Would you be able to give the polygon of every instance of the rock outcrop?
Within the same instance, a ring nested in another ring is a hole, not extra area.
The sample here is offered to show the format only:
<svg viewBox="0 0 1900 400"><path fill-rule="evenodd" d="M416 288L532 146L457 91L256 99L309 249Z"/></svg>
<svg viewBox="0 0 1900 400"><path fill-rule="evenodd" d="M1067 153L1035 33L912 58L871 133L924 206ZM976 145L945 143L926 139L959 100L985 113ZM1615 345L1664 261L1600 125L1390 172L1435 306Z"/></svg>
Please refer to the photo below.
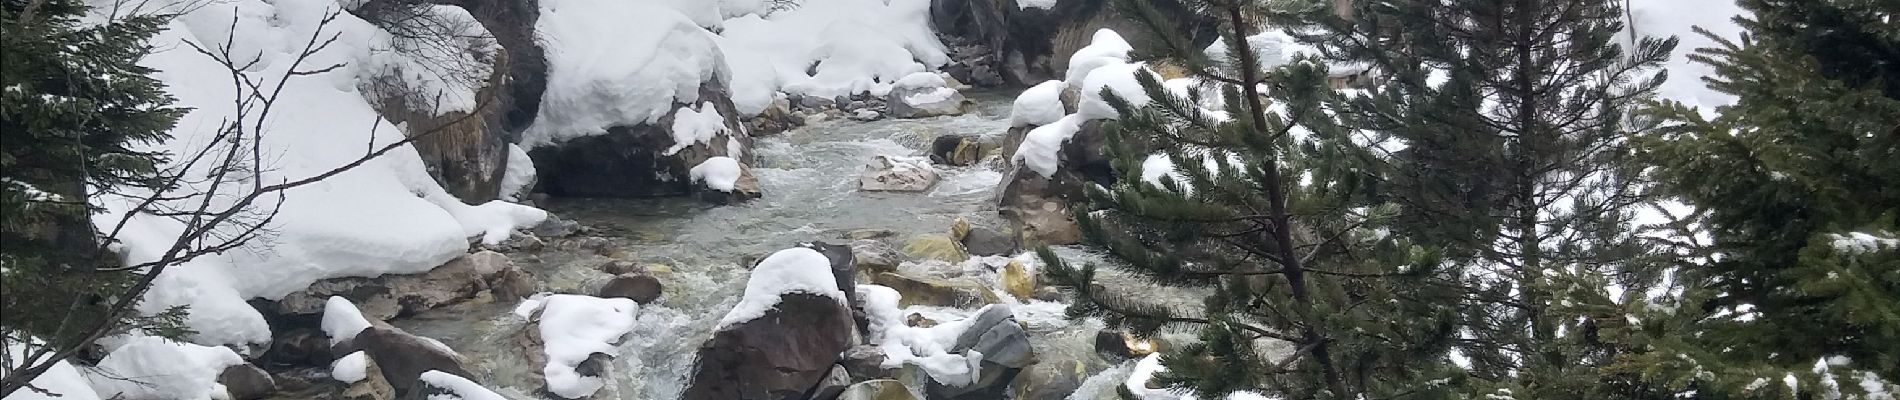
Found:
<svg viewBox="0 0 1900 400"><path fill-rule="evenodd" d="M490 250L465 255L421 274L387 275L371 278L336 278L319 281L304 290L292 293L275 302L274 309L278 315L313 315L323 312L325 301L332 296L341 296L355 303L366 317L377 320L388 320L400 315L408 315L474 298L485 293L498 298L512 299L533 286L526 273L518 269L505 255Z"/></svg>
<svg viewBox="0 0 1900 400"><path fill-rule="evenodd" d="M530 150L529 154L534 160L541 190L556 197L659 197L688 195L696 190L690 178L690 169L714 157L729 157L748 165L752 159L752 140L725 90L714 81L700 86L697 104L675 104L673 110L653 123L612 127L602 134L578 137ZM724 132L716 135L708 142L691 144L669 155L666 150L676 145L671 129L681 107L704 107L699 104L709 104L712 110L700 109L701 113L715 111L723 118ZM740 181L750 177L742 174Z"/></svg>

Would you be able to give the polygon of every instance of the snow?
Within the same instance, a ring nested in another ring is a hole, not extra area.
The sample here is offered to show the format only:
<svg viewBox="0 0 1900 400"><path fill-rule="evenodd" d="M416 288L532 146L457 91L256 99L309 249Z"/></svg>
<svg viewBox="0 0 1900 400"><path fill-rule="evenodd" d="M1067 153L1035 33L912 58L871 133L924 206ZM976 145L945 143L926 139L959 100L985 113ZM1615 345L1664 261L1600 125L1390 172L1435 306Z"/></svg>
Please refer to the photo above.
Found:
<svg viewBox="0 0 1900 400"><path fill-rule="evenodd" d="M331 376L338 381L346 383L354 383L367 378L368 370L368 358L365 352L357 351L338 359L332 363Z"/></svg>
<svg viewBox="0 0 1900 400"><path fill-rule="evenodd" d="M942 76L937 73L931 72L916 72L905 76L893 83L893 89L911 89L934 88L942 88L947 86L947 82Z"/></svg>
<svg viewBox="0 0 1900 400"><path fill-rule="evenodd" d="M1155 77L1158 82L1160 77L1142 63L1109 63L1089 72L1080 87L1080 100L1076 114L1086 120L1101 119L1119 119L1119 113L1109 105L1102 94L1104 89L1110 90L1134 107L1142 107L1151 101L1137 79L1137 74L1147 74Z"/></svg>
<svg viewBox="0 0 1900 400"><path fill-rule="evenodd" d="M822 254L809 248L800 247L777 251L760 262L748 278L747 286L739 303L721 319L716 331L761 317L780 302L782 294L801 293L830 297L841 303L845 302L845 295L838 287L830 267L830 260Z"/></svg>
<svg viewBox="0 0 1900 400"><path fill-rule="evenodd" d="M1103 28L1093 34L1090 44L1078 50L1070 56L1068 68L1065 72L1064 80L1068 87L1078 87L1092 71L1105 65L1126 63L1129 59L1128 53L1133 50L1132 46L1118 34L1112 30Z"/></svg>
<svg viewBox="0 0 1900 400"><path fill-rule="evenodd" d="M633 300L622 298L606 299L579 295L555 294L530 300L517 308L517 314L532 313L535 308L542 309L539 327L548 361L543 369L549 391L565 398L587 398L606 384L604 377L582 375L575 369L593 353L604 353L614 357L619 355L618 342L634 328L638 306Z"/></svg>
<svg viewBox="0 0 1900 400"><path fill-rule="evenodd" d="M1019 162L1047 178L1051 178L1058 169L1060 161L1059 154L1062 144L1074 135L1080 130L1081 119L1076 113L1061 118L1052 123L1031 129L1013 157L1013 162Z"/></svg>
<svg viewBox="0 0 1900 400"><path fill-rule="evenodd" d="M436 370L431 370L421 373L418 379L430 386L447 390L448 394L433 394L428 396L427 400L507 400L506 398L474 382L462 377Z"/></svg>
<svg viewBox="0 0 1900 400"><path fill-rule="evenodd" d="M1141 400L1196 400L1199 398L1191 394L1170 389L1149 389L1149 381L1157 374L1167 370L1160 362L1160 353L1153 353L1143 358L1136 363L1124 384L1125 388ZM1226 400L1272 400L1276 398L1253 392L1242 391L1230 393L1223 398Z"/></svg>
<svg viewBox="0 0 1900 400"><path fill-rule="evenodd" d="M498 195L501 199L518 202L527 200L519 197L525 195L536 180L536 171L531 158L522 147L515 144L507 144L507 161L505 165Z"/></svg>
<svg viewBox="0 0 1900 400"><path fill-rule="evenodd" d="M658 2L602 0L541 0L541 14L535 26L548 60L548 83L536 121L522 135L521 143L530 148L553 143L569 138L602 133L609 127L654 122L673 109L676 103L698 103L700 85L731 75L716 43L716 37L679 11Z"/></svg>
<svg viewBox="0 0 1900 400"><path fill-rule="evenodd" d="M690 177L693 182L704 182L710 188L725 192L732 192L738 179L742 176L742 167L738 161L729 157L712 157L695 166L689 171Z"/></svg>
<svg viewBox="0 0 1900 400"><path fill-rule="evenodd" d="M97 400L101 398L89 384L87 379L69 362L62 360L34 379L29 383L34 387L45 391L45 393L24 389L7 396L5 400ZM38 340L32 345L9 336L6 341L7 371L21 366L30 351L38 349Z"/></svg>
<svg viewBox="0 0 1900 400"><path fill-rule="evenodd" d="M692 107L681 107L676 111L670 132L674 141L673 145L664 152L665 155L672 155L684 149L697 143L710 143L716 135L729 132L725 119L710 102L703 102L697 106L697 110Z"/></svg>
<svg viewBox="0 0 1900 400"><path fill-rule="evenodd" d="M449 5L431 5L426 12L435 23L410 35L441 35L445 42L417 45L424 40L402 39L379 29L374 31L366 68L358 73L366 78L373 76L392 77L406 88L414 88L409 95L425 109L435 110L437 114L455 111L468 112L478 107L477 91L487 84L493 70L489 61L501 52L500 46L478 21L463 8ZM461 54L447 54L443 49L460 50ZM404 44L403 51L397 51L399 44Z"/></svg>
<svg viewBox="0 0 1900 400"><path fill-rule="evenodd" d="M1055 80L1049 80L1030 87L1021 93L1014 101L1012 105L1010 118L1012 127L1044 125L1051 123L1064 116L1065 110L1060 98L1063 91L1067 86L1066 82Z"/></svg>
<svg viewBox="0 0 1900 400"><path fill-rule="evenodd" d="M1846 234L1830 234L1831 244L1836 251L1846 254L1857 255L1878 252L1890 248L1900 247L1900 239L1891 234L1878 234L1863 232L1850 232Z"/></svg>
<svg viewBox="0 0 1900 400"><path fill-rule="evenodd" d="M1017 3L1020 9L1025 10L1033 8L1044 9L1052 9L1060 0L1017 0Z"/></svg>
<svg viewBox="0 0 1900 400"><path fill-rule="evenodd" d="M958 90L942 87L938 87L926 92L917 93L905 96L901 99L907 104L914 105L920 105L941 102L949 99L958 94Z"/></svg>
<svg viewBox="0 0 1900 400"><path fill-rule="evenodd" d="M981 352L968 351L964 354L949 353L948 349L955 346L957 338L974 323L968 318L945 322L931 327L909 327L904 320L906 312L898 307L901 296L895 289L878 285L858 285L855 290L869 322L870 343L877 345L887 357L881 365L886 368L900 368L906 364L913 364L924 370L933 380L947 385L967 386L980 376ZM1008 308L1007 305L994 304L984 307L1001 307ZM980 309L974 315L983 313Z"/></svg>
<svg viewBox="0 0 1900 400"><path fill-rule="evenodd" d="M413 148L404 146L341 174L284 193L282 208L269 227L272 237L235 250L205 256L165 269L138 307L140 312L152 315L178 305L190 307L186 325L197 333L188 340L205 345L268 343L269 324L245 301L252 298L276 299L325 278L424 272L467 252L467 237L497 231L503 225L535 219L540 212L523 206L469 206L445 192L429 175ZM189 113L179 120L171 140L150 149L183 154L200 148L236 111L231 77L214 61L189 49L188 41L208 48L229 47L234 54L256 55L260 60L249 72L253 79L273 82L292 68L291 62L333 3L235 0L205 5L172 20L150 43L159 50L141 61ZM356 88L363 77L376 75L397 56L378 52L386 44L385 32L345 12L324 29L340 36L330 47L309 57L298 69L343 64L329 73L297 77L287 82L265 127L263 181L281 182L313 176L354 161L370 146L384 146L400 139L399 128L380 118ZM140 263L159 259L184 227L179 221L146 215L132 217L119 235L127 262ZM102 198L95 201L107 211L95 215L95 225L113 227L134 203L129 198ZM455 86L419 87L450 97ZM180 190L205 192L205 184L195 184ZM272 195L259 202L267 207L279 199ZM170 206L195 206L180 201Z"/></svg>
<svg viewBox="0 0 1900 400"><path fill-rule="evenodd" d="M227 348L181 343L162 338L149 336L134 336L126 339L125 343L109 353L98 363L95 372L86 375L101 397L131 400L181 400L220 399L229 397L222 385L216 379L227 367L246 363L237 353Z"/></svg>
<svg viewBox="0 0 1900 400"><path fill-rule="evenodd" d="M340 296L333 296L327 299L320 326L333 345L353 340L355 336L372 325L352 302Z"/></svg>
<svg viewBox="0 0 1900 400"><path fill-rule="evenodd" d="M865 92L881 96L889 91L893 83L909 75L946 64L949 60L945 48L930 28L928 0L826 0L804 2L794 9L775 12L768 16L748 15L726 20L721 34L721 47L733 66L732 92L735 103L742 113L756 113L771 103L773 91L819 96L827 98Z"/></svg>

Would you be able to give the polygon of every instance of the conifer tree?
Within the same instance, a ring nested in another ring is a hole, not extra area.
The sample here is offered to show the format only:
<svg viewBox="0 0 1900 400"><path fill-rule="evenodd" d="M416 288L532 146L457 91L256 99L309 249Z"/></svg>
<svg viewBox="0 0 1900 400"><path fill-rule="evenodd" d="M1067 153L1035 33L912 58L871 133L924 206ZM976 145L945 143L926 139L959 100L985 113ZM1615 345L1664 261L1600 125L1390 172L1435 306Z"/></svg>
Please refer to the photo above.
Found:
<svg viewBox="0 0 1900 400"><path fill-rule="evenodd" d="M1695 209L1678 223L1683 260L1656 268L1674 276L1673 297L1634 317L1646 322L1625 335L1628 341L1658 350L1626 360L1624 368L1659 386L1730 398L1855 398L1871 389L1900 394L1900 285L1900 90L1900 24L1900 9L1891 2L1740 0L1753 17L1736 19L1746 33L1737 41L1704 33L1719 42L1715 48L1699 49L1693 59L1715 68L1707 87L1734 96L1734 103L1708 111L1673 102L1660 103L1650 111L1667 120L1666 129L1642 138L1647 157L1654 163L1666 193Z"/></svg>
<svg viewBox="0 0 1900 400"><path fill-rule="evenodd" d="M1644 397L1648 389L1627 384L1629 379L1604 372L1623 349L1598 337L1602 324L1622 324L1606 318L1657 282L1632 266L1654 260L1633 226L1633 216L1649 202L1640 164L1633 162L1630 135L1646 128L1631 117L1633 109L1665 79L1657 70L1675 45L1675 40L1626 35L1620 0L1361 1L1350 22L1321 12L1310 16L1325 26L1304 37L1319 43L1334 57L1368 64L1381 74L1365 95L1352 99L1346 123L1397 143L1385 157L1379 194L1400 205L1398 231L1444 249L1464 274L1460 279L1465 291L1456 354L1473 379L1463 389L1466 395L1529 398L1587 398Z"/></svg>
<svg viewBox="0 0 1900 400"><path fill-rule="evenodd" d="M1458 376L1444 361L1455 317L1455 289L1433 251L1389 230L1397 209L1368 192L1377 157L1334 117L1343 98L1329 86L1329 66L1310 58L1263 68L1262 54L1278 55L1265 21L1278 4L1242 0L1209 0L1186 2L1219 23L1224 57L1210 57L1141 1L1119 1L1159 47L1140 51L1135 57L1182 67L1197 88L1175 93L1151 74L1136 74L1149 101L1139 105L1103 90L1120 117L1104 124L1117 178L1113 185L1089 189L1091 207L1078 207L1075 216L1086 238L1123 261L1114 268L1151 284L1190 288L1207 294L1199 306L1151 302L1146 288L1098 284L1098 265L1071 266L1045 248L1040 252L1052 281L1078 296L1069 311L1072 317L1099 317L1112 326L1147 336L1166 329L1198 330L1199 342L1166 351L1160 361L1168 370L1155 383L1213 399L1241 390L1292 399L1358 399L1430 394Z"/></svg>

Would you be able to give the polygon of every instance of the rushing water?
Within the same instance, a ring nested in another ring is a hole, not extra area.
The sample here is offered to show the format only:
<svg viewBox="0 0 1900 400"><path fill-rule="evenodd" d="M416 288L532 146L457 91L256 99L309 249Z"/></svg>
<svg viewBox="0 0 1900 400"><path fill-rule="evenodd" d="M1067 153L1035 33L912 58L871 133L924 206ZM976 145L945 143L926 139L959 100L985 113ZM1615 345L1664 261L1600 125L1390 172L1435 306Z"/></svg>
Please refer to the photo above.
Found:
<svg viewBox="0 0 1900 400"><path fill-rule="evenodd" d="M985 165L943 169L940 183L926 193L872 193L856 191L858 176L874 155L919 155L933 137L948 134L1002 136L1008 127L1008 98L994 94L977 94L979 110L963 116L915 120L827 121L756 141L754 170L766 197L737 206L711 206L688 199L557 199L550 211L596 229L613 244L611 256L661 266L657 274L666 285L663 299L638 311L638 326L626 342L612 371L617 381L595 397L602 399L673 399L681 392L698 346L710 337L713 324L738 300L748 276L743 262L804 241L824 240L842 244L841 233L860 228L895 231L900 239L917 234L943 234L954 218L963 217L978 225L1000 227L992 197L1002 175ZM472 370L510 395L529 399L540 386L532 377L541 367L524 362L514 336L524 322L510 313L512 305L490 303L431 312L396 323L413 332L441 340L473 360ZM1044 374L1077 383L1110 366L1094 355L1091 342L1100 323L1063 320L1060 303L1009 300L1032 334ZM585 287L605 277L590 268L609 258L588 251L551 248L541 252L512 254L516 262L540 278L545 290L588 294ZM933 309L931 318L958 318L975 310ZM1097 258L1079 250L1065 249L1062 253L1081 258Z"/></svg>

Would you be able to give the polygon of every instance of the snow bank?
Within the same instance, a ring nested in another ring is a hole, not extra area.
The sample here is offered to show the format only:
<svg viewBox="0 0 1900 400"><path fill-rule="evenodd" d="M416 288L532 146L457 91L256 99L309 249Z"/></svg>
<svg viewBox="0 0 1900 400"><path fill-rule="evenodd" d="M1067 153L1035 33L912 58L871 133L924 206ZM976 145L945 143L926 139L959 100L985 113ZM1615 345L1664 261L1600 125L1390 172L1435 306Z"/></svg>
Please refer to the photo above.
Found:
<svg viewBox="0 0 1900 400"><path fill-rule="evenodd" d="M681 107L676 111L670 132L675 143L662 154L672 155L688 147L698 143L710 143L716 135L729 132L725 119L710 102L702 102L696 107Z"/></svg>
<svg viewBox="0 0 1900 400"><path fill-rule="evenodd" d="M531 158L524 149L515 144L507 144L507 160L501 181L498 195L500 199L518 202L527 200L519 197L526 194L526 192L536 179L536 171Z"/></svg>
<svg viewBox="0 0 1900 400"><path fill-rule="evenodd" d="M340 296L332 296L326 300L325 307L320 326L333 345L352 340L364 330L369 328L373 325L361 314L359 309L350 301Z"/></svg>
<svg viewBox="0 0 1900 400"><path fill-rule="evenodd" d="M1052 177L1058 169L1060 161L1059 154L1062 144L1067 141L1081 129L1082 118L1077 113L1063 117L1052 123L1031 129L1013 157L1013 161L1023 164L1047 178Z"/></svg>
<svg viewBox="0 0 1900 400"><path fill-rule="evenodd" d="M1022 92L1014 101L1012 105L1010 118L1012 127L1044 125L1054 122L1065 115L1065 109L1061 101L1061 94L1068 86L1064 81L1049 80L1031 87Z"/></svg>
<svg viewBox="0 0 1900 400"><path fill-rule="evenodd" d="M338 381L346 383L354 383L367 378L368 372L368 357L364 351L356 351L338 359L332 363L331 376Z"/></svg>
<svg viewBox="0 0 1900 400"><path fill-rule="evenodd" d="M540 2L541 15L534 27L543 43L549 67L548 85L534 124L523 133L521 143L530 148L571 138L601 133L612 126L655 122L678 103L698 103L700 85L730 75L713 35L680 11L660 2L601 0L546 0Z"/></svg>
<svg viewBox="0 0 1900 400"><path fill-rule="evenodd" d="M768 17L747 15L725 21L721 46L733 65L732 93L741 113L754 114L770 105L773 91L828 97L866 92L883 96L897 80L930 67L941 66L949 61L945 48L929 27L929 0L825 0L803 2L798 8L773 13Z"/></svg>
<svg viewBox="0 0 1900 400"><path fill-rule="evenodd" d="M896 81L893 85L894 89L942 88L948 86L947 82L942 76L937 73L931 72L916 72L905 76Z"/></svg>
<svg viewBox="0 0 1900 400"><path fill-rule="evenodd" d="M492 72L491 60L501 52L500 45L464 8L446 5L430 5L426 11L439 23L409 34L444 36L443 42L432 44L468 52L463 54L445 54L432 48L406 51L395 51L395 45L403 40L383 30L375 29L371 49L365 68L358 73L365 78L376 76L395 78L403 87L412 89L415 97L422 102L425 109L432 109L439 113L474 110L478 104L477 91L488 82Z"/></svg>
<svg viewBox="0 0 1900 400"><path fill-rule="evenodd" d="M603 377L582 375L575 369L593 353L604 353L614 357L620 355L616 344L634 328L638 306L633 300L622 298L607 299L578 295L556 294L531 300L516 309L517 314L533 312L536 307L542 310L539 322L539 331L544 343L544 351L548 360L543 369L549 391L564 398L587 398L606 385Z"/></svg>
<svg viewBox="0 0 1900 400"><path fill-rule="evenodd" d="M780 302L782 294L801 293L830 297L841 303L845 302L845 295L838 287L830 267L830 260L820 252L807 248L799 247L778 251L762 260L751 273L743 296L739 303L721 319L716 331L761 317Z"/></svg>
<svg viewBox="0 0 1900 400"><path fill-rule="evenodd" d="M125 343L107 355L98 363L96 372L86 375L101 397L131 400L188 400L228 398L224 388L216 379L227 367L246 363L239 355L228 348L195 345L152 336L127 337Z"/></svg>
<svg viewBox="0 0 1900 400"><path fill-rule="evenodd" d="M1130 60L1128 53L1132 50L1132 46L1118 34L1112 30L1103 28L1093 34L1090 44L1078 50L1070 56L1068 68L1065 72L1064 80L1068 87L1076 87L1082 84L1084 79L1095 69L1108 65L1125 63Z"/></svg>
<svg viewBox="0 0 1900 400"><path fill-rule="evenodd" d="M509 400L504 397L474 382L462 377L439 371L431 370L420 374L419 380L430 386L447 390L448 394L429 395L428 400Z"/></svg>
<svg viewBox="0 0 1900 400"><path fill-rule="evenodd" d="M99 400L101 396L93 390L86 378L70 363L62 360L29 383L33 386L45 391L45 393L32 390L20 390L6 397L6 400ZM38 348L39 342L31 345L9 337L5 344L8 370L19 367L24 362L28 352Z"/></svg>
<svg viewBox="0 0 1900 400"><path fill-rule="evenodd" d="M275 299L325 278L425 272L466 252L468 236L500 230L501 226L532 220L540 211L520 206L467 206L444 191L428 174L413 148L405 146L349 171L284 193L282 208L270 227L273 237L241 249L206 256L164 270L138 309L150 315L177 306L189 306L188 326L197 332L190 341L207 345L268 343L268 324L245 300L255 297ZM184 155L207 142L222 123L236 116L231 79L215 61L189 50L188 41L208 48L229 47L232 53L259 56L251 78L274 82L285 73L332 3L235 0L205 5L171 21L150 43L159 50L142 61L189 112L178 121L171 140L154 148ZM266 126L264 181L277 182L306 178L346 164L363 155L365 147L386 145L400 139L399 128L381 119L356 89L361 78L378 74L401 59L383 51L388 34L346 12L323 30L340 36L330 47L310 57L299 69L343 64L332 72L289 79ZM131 219L120 236L129 263L157 260L185 227L177 221L142 214ZM95 215L96 225L112 227L133 204L128 198L97 199L107 212ZM450 99L457 88L440 79L440 85L410 82ZM273 204L279 199L267 196L260 203ZM183 190L204 191L208 187L194 186Z"/></svg>
<svg viewBox="0 0 1900 400"><path fill-rule="evenodd" d="M967 386L980 376L981 353L973 351L957 354L948 352L962 333L968 330L973 322L968 318L943 323L927 328L909 327L904 320L905 312L897 306L902 296L895 290L881 285L858 285L855 290L870 323L870 342L880 347L887 356L881 367L900 368L905 364L914 364L921 368L935 381L948 385ZM994 304L984 307L1008 307L1004 305Z"/></svg>
<svg viewBox="0 0 1900 400"><path fill-rule="evenodd" d="M1160 77L1142 63L1111 63L1095 69L1087 74L1080 87L1080 100L1076 114L1085 119L1118 119L1120 114L1106 101L1102 93L1105 89L1110 90L1133 106L1140 107L1149 103L1150 98L1137 80L1137 74L1146 74L1154 76L1158 82Z"/></svg>
<svg viewBox="0 0 1900 400"><path fill-rule="evenodd" d="M704 182L710 188L725 192L732 192L738 179L742 176L743 171L739 162L731 157L712 157L691 168L689 172L690 177L693 182Z"/></svg>

